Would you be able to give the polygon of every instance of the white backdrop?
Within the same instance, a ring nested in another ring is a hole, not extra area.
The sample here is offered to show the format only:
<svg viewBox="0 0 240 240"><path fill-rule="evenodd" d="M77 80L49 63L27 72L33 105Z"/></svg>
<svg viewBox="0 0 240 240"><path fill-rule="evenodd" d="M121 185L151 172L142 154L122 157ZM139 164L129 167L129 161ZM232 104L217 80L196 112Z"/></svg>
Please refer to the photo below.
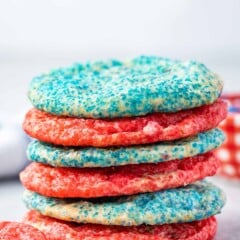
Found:
<svg viewBox="0 0 240 240"><path fill-rule="evenodd" d="M240 1L236 0L168 0L114 0L74 0L43 0L39 1L33 0L2 0L0 4L0 28L1 32L0 47L8 51L21 50L21 55L25 51L35 51L62 50L83 51L83 57L94 57L101 54L105 56L126 55L147 52L158 54L169 54L175 57L175 50L180 51L182 56L193 57L195 52L197 57L201 57L203 51L217 52L221 49L225 49L223 54L240 47L240 33L239 28L240 18L239 14L240 6Z"/></svg>

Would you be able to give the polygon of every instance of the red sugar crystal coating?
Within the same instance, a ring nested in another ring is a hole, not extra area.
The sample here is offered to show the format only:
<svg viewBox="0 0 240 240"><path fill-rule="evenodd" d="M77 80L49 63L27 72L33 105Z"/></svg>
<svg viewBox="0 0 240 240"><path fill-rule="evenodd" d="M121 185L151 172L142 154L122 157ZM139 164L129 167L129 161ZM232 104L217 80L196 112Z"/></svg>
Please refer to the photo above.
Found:
<svg viewBox="0 0 240 240"><path fill-rule="evenodd" d="M79 239L84 240L150 240L211 240L214 236L216 232L217 224L215 217L211 217L203 220L189 223L171 224L150 226L148 225L143 225L131 227L97 225L91 224L78 224L66 222L41 215L33 210L28 212L23 222L25 222L34 226L41 230L50 240L61 240L66 239L71 240L75 240Z"/></svg>
<svg viewBox="0 0 240 240"><path fill-rule="evenodd" d="M37 229L27 224L15 222L11 222L3 221L5 222L0 222L0 240L47 240L42 232L41 232Z"/></svg>
<svg viewBox="0 0 240 240"><path fill-rule="evenodd" d="M41 141L51 143L58 145L71 146L93 146L97 147L116 146L124 146L140 144L144 144L168 140L173 140L193 135L216 127L227 115L227 104L221 100L217 100L215 103L188 110L185 110L173 113L155 113L139 117L108 119L92 119L76 118L60 116L55 116L45 112L35 109L31 109L26 115L23 125L24 129L28 135Z"/></svg>
<svg viewBox="0 0 240 240"><path fill-rule="evenodd" d="M128 165L115 167L97 168L54 168L54 167L38 163L31 163L20 175L21 182L26 188L32 191L37 192L44 196L64 198L78 197L85 198L108 196L129 195L144 192L152 192L170 188L174 188L185 185L215 174L220 164L211 151L202 155L183 159L184 160L176 160L155 164L148 164Z"/></svg>

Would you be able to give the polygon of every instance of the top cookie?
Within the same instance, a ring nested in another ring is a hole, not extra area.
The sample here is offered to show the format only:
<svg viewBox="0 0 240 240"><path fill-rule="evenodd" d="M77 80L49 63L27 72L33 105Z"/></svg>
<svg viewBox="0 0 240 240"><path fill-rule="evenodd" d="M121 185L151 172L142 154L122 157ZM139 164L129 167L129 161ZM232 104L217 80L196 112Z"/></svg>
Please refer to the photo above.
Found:
<svg viewBox="0 0 240 240"><path fill-rule="evenodd" d="M154 112L175 112L184 109L192 108L212 103L218 98L221 92L223 85L222 81L202 64L194 61L187 61L185 62L152 56L143 56L127 61L110 60L81 64L75 64L70 67L57 69L37 77L32 80L28 94L30 100L35 107L44 111L59 115L92 118L109 118L135 116L139 116Z"/></svg>

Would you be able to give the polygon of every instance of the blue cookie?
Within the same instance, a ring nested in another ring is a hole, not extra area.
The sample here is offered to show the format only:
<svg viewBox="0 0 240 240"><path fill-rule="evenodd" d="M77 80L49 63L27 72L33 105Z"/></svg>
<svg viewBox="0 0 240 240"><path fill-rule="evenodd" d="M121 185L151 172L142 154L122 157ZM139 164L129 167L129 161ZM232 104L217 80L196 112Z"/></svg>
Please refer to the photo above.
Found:
<svg viewBox="0 0 240 240"><path fill-rule="evenodd" d="M171 189L158 192L128 196L109 198L90 199L86 201L78 199L61 199L45 197L34 192L26 191L24 195L24 201L29 209L34 209L45 215L66 221L70 221L82 223L94 223L106 225L121 225L128 226L146 224L150 225L172 223L189 222L203 219L216 214L220 212L225 202L225 195L220 189L208 182L202 181L188 186L175 189Z"/></svg>
<svg viewBox="0 0 240 240"><path fill-rule="evenodd" d="M175 112L184 109L188 109L212 103L218 98L222 90L223 84L216 74L212 72L202 64L194 61L189 61L185 62L152 56L143 56L127 61L110 60L81 64L76 64L70 67L62 68L58 69L34 78L31 83L28 95L31 102L38 109L58 115L92 118L109 118L145 115L154 112Z"/></svg>
<svg viewBox="0 0 240 240"><path fill-rule="evenodd" d="M224 140L224 134L218 129L214 129L209 131L201 133L195 136L171 142L163 142L149 145L145 145L128 147L104 148L95 148L91 147L83 148L74 148L60 147L40 142L36 140L29 144L27 151L28 158L33 161L51 165L57 167L104 167L144 163L154 163L167 161L177 159L181 159L193 156L207 152L220 146Z"/></svg>

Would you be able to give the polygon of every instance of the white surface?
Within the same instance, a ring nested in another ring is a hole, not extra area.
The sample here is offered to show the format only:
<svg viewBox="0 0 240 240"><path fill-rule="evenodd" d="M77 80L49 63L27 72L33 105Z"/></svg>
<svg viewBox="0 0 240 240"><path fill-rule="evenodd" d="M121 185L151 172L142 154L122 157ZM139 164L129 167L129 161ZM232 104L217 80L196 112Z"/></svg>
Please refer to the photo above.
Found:
<svg viewBox="0 0 240 240"><path fill-rule="evenodd" d="M219 224L218 229L217 235L215 240L240 240L240 221L239 223L240 216L240 182L233 182L216 178L211 180L224 190L227 196L227 203L223 210L221 214L217 216ZM26 211L21 199L23 188L18 181L12 181L10 182L0 182L0 220L16 220L20 221L24 215Z"/></svg>
<svg viewBox="0 0 240 240"><path fill-rule="evenodd" d="M226 194L227 198L227 202L220 215L218 215L218 224L219 222L218 230L216 238L216 240L240 240L240 186L240 180L238 181L232 181L224 179L217 177L219 178L213 178L213 182L217 185L223 189Z"/></svg>
<svg viewBox="0 0 240 240"><path fill-rule="evenodd" d="M5 180L0 180L0 221L3 220L20 221L24 215L26 209L21 199L22 198L23 188L18 180L13 180L9 181Z"/></svg>

